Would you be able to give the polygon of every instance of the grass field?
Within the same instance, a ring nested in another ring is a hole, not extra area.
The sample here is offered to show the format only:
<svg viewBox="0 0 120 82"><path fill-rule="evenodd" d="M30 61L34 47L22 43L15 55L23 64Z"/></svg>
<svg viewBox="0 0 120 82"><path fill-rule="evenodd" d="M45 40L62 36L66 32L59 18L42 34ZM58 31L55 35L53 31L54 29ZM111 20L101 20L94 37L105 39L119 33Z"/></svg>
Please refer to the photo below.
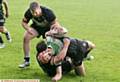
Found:
<svg viewBox="0 0 120 82"><path fill-rule="evenodd" d="M53 9L60 23L64 26L69 30L69 36L72 37L83 39L87 39L93 41L96 45L97 46L95 50L93 50L91 54L95 55L95 59L92 61L85 61L85 65L87 74L86 77L79 77L74 74L74 72L72 72L67 75L63 76L62 80L58 82L120 82L120 30L120 0L40 0L42 4L43 5L47 6ZM21 25L21 21L23 17L24 12L28 7L29 3L33 0L8 0L10 13L10 17L9 18L6 22L6 27L10 30L13 41L12 43L8 43L4 35L2 35L4 39L6 46L4 49L0 49L0 79L39 79L43 82L50 82L50 78L46 76L43 72L39 67L35 59L35 53L36 55L35 47L36 43L42 38L32 40L31 47L31 65L29 68L25 69L19 69L18 66L23 60L22 40L24 34L24 30Z"/></svg>

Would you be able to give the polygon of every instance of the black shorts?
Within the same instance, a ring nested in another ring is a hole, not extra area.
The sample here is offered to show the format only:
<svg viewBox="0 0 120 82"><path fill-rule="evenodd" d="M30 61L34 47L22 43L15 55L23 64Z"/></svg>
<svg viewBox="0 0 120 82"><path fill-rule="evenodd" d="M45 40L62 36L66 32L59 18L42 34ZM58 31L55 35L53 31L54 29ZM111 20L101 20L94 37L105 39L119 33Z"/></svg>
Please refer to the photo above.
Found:
<svg viewBox="0 0 120 82"><path fill-rule="evenodd" d="M66 74L70 72L72 69L72 65L69 63L70 62L65 60L61 62L63 63L61 64L62 68L62 74Z"/></svg>
<svg viewBox="0 0 120 82"><path fill-rule="evenodd" d="M1 12L0 14L0 26L4 26L5 20L4 16Z"/></svg>
<svg viewBox="0 0 120 82"><path fill-rule="evenodd" d="M32 24L31 27L35 29L38 33L39 35L37 37L38 39L41 35L44 40L45 36L45 33L50 30L50 27L40 27L34 24Z"/></svg>
<svg viewBox="0 0 120 82"><path fill-rule="evenodd" d="M72 59L75 66L81 65L83 60L86 55L86 54L88 47L88 43L86 41L74 39L71 39L71 41L67 52L67 56L68 56Z"/></svg>

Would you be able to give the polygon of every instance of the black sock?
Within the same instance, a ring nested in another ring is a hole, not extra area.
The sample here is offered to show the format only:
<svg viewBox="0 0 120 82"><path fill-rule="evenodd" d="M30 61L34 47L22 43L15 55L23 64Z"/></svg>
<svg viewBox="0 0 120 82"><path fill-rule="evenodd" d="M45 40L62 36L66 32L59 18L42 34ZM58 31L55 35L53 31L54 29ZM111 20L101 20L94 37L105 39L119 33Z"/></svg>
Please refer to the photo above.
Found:
<svg viewBox="0 0 120 82"><path fill-rule="evenodd" d="M2 37L0 35L0 43L4 43Z"/></svg>
<svg viewBox="0 0 120 82"><path fill-rule="evenodd" d="M24 57L25 62L29 62L30 58L31 57Z"/></svg>
<svg viewBox="0 0 120 82"><path fill-rule="evenodd" d="M5 35L8 35L8 32L6 32Z"/></svg>
<svg viewBox="0 0 120 82"><path fill-rule="evenodd" d="M7 32L5 33L7 40L10 40L9 33L10 32Z"/></svg>

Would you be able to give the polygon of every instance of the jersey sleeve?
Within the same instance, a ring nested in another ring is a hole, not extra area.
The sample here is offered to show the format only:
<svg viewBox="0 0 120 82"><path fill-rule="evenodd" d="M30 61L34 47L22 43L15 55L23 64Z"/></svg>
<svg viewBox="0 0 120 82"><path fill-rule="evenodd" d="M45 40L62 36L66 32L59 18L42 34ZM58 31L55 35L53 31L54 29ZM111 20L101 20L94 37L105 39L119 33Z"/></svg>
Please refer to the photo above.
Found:
<svg viewBox="0 0 120 82"><path fill-rule="evenodd" d="M30 9L29 9L25 12L24 17L28 20L26 22L28 23L32 17L32 15L30 11Z"/></svg>

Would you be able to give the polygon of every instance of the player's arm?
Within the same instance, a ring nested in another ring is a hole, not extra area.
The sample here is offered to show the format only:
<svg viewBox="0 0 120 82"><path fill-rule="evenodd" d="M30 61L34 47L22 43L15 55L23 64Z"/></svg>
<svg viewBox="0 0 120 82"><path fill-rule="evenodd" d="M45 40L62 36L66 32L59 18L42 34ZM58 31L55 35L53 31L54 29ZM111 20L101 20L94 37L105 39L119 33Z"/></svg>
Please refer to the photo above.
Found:
<svg viewBox="0 0 120 82"><path fill-rule="evenodd" d="M5 15L8 19L9 13L8 4L6 0L3 0L3 4L5 8Z"/></svg>
<svg viewBox="0 0 120 82"><path fill-rule="evenodd" d="M59 65L56 69L56 75L52 78L52 82L56 82L62 78L62 67L60 66Z"/></svg>
<svg viewBox="0 0 120 82"><path fill-rule="evenodd" d="M52 21L51 24L51 29L55 28L55 27L59 28L57 27L61 27L57 19L56 19Z"/></svg>
<svg viewBox="0 0 120 82"><path fill-rule="evenodd" d="M30 26L28 24L30 20L31 18L32 20L32 15L30 9L29 9L25 12L24 17L25 18L23 18L21 23L24 29L30 33L30 34L34 34L31 32Z"/></svg>
<svg viewBox="0 0 120 82"><path fill-rule="evenodd" d="M28 25L28 21L26 17L24 17L21 24L22 24L23 28L26 30L28 30L30 26Z"/></svg>
<svg viewBox="0 0 120 82"><path fill-rule="evenodd" d="M25 30L29 30L29 26L30 27L28 24L30 20L31 18L32 20L32 14L29 8L25 13L21 23L23 27Z"/></svg>
<svg viewBox="0 0 120 82"><path fill-rule="evenodd" d="M80 76L85 76L86 74L85 69L83 61L82 64L78 66L74 67L75 71L76 74Z"/></svg>
<svg viewBox="0 0 120 82"><path fill-rule="evenodd" d="M55 14L54 13L51 9L48 9L48 11L46 17L47 21L50 22L51 27L49 28L53 29L53 27L60 27L60 25L57 19Z"/></svg>
<svg viewBox="0 0 120 82"><path fill-rule="evenodd" d="M27 21L29 20L24 17L22 21L22 25L25 30L30 34L32 35L35 34L31 31L30 26L29 26Z"/></svg>
<svg viewBox="0 0 120 82"><path fill-rule="evenodd" d="M71 41L67 38L64 39L64 44L63 48L59 54L51 58L51 64L57 64L61 62L63 59L64 61L65 55L66 57L67 52L70 42Z"/></svg>
<svg viewBox="0 0 120 82"><path fill-rule="evenodd" d="M57 38L64 37L67 33L67 29L63 27L58 27L60 28L56 28L49 30L51 31L46 32L46 36L51 36Z"/></svg>

